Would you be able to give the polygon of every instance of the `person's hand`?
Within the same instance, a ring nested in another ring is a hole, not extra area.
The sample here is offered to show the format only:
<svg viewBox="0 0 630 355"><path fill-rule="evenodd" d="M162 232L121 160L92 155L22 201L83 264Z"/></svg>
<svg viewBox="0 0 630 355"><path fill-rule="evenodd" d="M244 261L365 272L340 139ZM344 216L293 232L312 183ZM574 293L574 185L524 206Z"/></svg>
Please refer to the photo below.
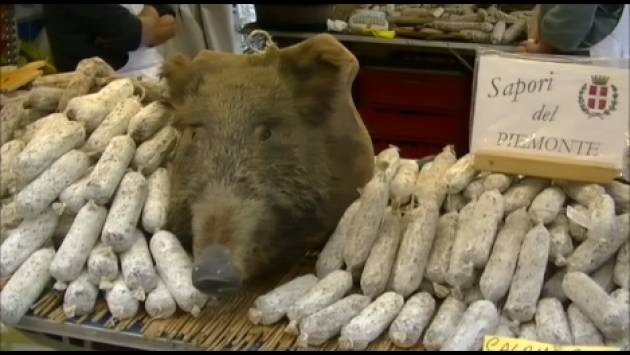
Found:
<svg viewBox="0 0 630 355"><path fill-rule="evenodd" d="M138 14L138 18L142 24L142 35L141 42L140 46L150 46L154 45L155 41L155 29L158 24L159 18L159 14L155 8L149 5L145 5L142 11Z"/></svg>
<svg viewBox="0 0 630 355"><path fill-rule="evenodd" d="M164 26L168 26L175 25L176 21L174 16L169 14L168 14L160 17L158 21L159 25Z"/></svg>
<svg viewBox="0 0 630 355"><path fill-rule="evenodd" d="M517 48L517 52L525 53L546 54L552 54L556 52L555 48L548 45L542 41L537 41L532 39L528 39L528 40L521 42Z"/></svg>
<svg viewBox="0 0 630 355"><path fill-rule="evenodd" d="M149 5L144 5L143 9L142 10L138 15L139 17L143 17L148 18L154 20L156 20L160 18L160 16L158 12L153 6Z"/></svg>
<svg viewBox="0 0 630 355"><path fill-rule="evenodd" d="M149 5L145 5L142 11L138 16L143 26L142 41L141 46L155 46L163 43L175 35L176 22L174 17L170 15L159 16L159 14L155 8Z"/></svg>

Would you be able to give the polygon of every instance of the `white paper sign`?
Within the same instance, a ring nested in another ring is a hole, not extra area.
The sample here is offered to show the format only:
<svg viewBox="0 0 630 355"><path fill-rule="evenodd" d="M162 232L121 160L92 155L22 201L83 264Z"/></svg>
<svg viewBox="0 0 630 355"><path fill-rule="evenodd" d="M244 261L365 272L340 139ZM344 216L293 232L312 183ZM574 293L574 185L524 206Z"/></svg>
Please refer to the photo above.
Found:
<svg viewBox="0 0 630 355"><path fill-rule="evenodd" d="M471 152L487 149L551 157L612 164L616 168L621 168L629 123L629 69L567 63L547 62L502 56L498 54L484 54L478 60Z"/></svg>

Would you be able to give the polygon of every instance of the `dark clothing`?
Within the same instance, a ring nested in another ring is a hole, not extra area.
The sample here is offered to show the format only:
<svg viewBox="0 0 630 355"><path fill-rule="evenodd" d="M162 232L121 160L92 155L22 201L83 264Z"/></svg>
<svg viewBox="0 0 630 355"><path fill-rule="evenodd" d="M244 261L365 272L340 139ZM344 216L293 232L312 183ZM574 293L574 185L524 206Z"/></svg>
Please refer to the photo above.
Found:
<svg viewBox="0 0 630 355"><path fill-rule="evenodd" d="M561 51L568 52L587 50L594 45L600 42L614 30L621 17L625 4L540 4L540 35L541 39Z"/></svg>
<svg viewBox="0 0 630 355"><path fill-rule="evenodd" d="M43 4L43 11L45 24L54 62L59 72L73 71L80 60L96 56L100 57L116 69L123 67L128 61L128 52L138 49L142 36L142 25L139 19L125 8L116 4ZM157 10L160 16L168 14L175 16L175 11L167 4L150 4Z"/></svg>

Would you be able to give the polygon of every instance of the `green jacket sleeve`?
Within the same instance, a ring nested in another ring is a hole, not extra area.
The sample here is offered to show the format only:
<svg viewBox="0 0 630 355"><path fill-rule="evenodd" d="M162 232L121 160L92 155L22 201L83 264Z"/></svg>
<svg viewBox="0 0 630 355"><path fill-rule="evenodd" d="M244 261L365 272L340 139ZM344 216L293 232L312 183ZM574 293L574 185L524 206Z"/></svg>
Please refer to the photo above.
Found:
<svg viewBox="0 0 630 355"><path fill-rule="evenodd" d="M568 52L577 50L590 31L594 23L598 4L540 4L540 35L541 39L559 50Z"/></svg>

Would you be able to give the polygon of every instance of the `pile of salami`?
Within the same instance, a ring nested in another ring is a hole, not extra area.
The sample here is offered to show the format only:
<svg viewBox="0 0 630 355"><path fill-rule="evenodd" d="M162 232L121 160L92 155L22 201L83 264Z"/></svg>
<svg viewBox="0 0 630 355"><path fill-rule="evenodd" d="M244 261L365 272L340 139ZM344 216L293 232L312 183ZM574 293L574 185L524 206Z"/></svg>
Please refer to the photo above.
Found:
<svg viewBox="0 0 630 355"><path fill-rule="evenodd" d="M533 10L505 12L495 5L480 7L474 4L389 4L370 6L371 10L386 12L391 31L396 30L397 35L422 38L429 40L459 40L479 43L501 45L513 45L526 38L528 22L533 15Z"/></svg>
<svg viewBox="0 0 630 355"><path fill-rule="evenodd" d="M2 100L1 121L2 128L0 180L2 203L0 234L0 273L4 286L0 294L0 319L7 325L17 324L44 290L53 282L56 289L64 292L63 312L70 318L91 313L99 293L103 291L113 319L130 319L137 313L142 301L149 316L166 319L179 308L196 316L209 298L191 285L192 261L176 237L165 229L169 202L170 179L166 167L180 135L171 125L172 115L159 101L167 91L163 82L116 77L112 68L99 58L91 58L79 62L76 71L37 78L29 90Z"/></svg>
<svg viewBox="0 0 630 355"><path fill-rule="evenodd" d="M376 174L361 191L360 198L347 209L335 231L319 255L315 274L304 275L258 298L250 310L250 320L257 324L272 324L286 316L290 322L285 331L298 336L298 344L305 347L320 345L337 336L339 347L346 349L364 349L386 331L390 340L399 347L423 346L431 350L481 350L484 335L495 335L528 339L559 345L589 345L628 346L629 324L628 284L630 280L630 185L615 181L606 186L475 171L471 154L457 159L450 145L420 169L416 161L401 159L397 147L386 149L376 157Z"/></svg>

